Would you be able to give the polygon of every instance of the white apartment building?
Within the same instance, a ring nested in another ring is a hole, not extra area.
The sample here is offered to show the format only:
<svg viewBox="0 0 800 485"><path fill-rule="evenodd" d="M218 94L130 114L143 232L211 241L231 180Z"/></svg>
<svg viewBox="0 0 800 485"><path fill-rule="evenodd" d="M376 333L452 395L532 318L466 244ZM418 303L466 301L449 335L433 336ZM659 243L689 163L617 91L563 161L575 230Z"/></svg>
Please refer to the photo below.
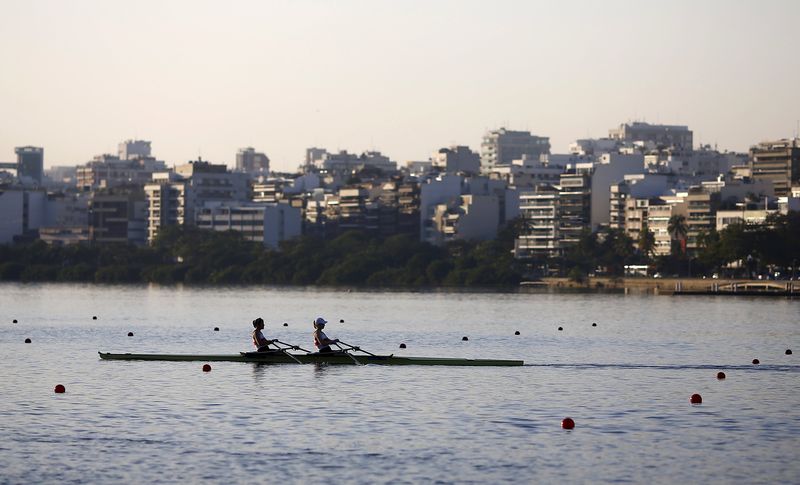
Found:
<svg viewBox="0 0 800 485"><path fill-rule="evenodd" d="M228 172L226 165L217 165L199 160L176 167L175 172L154 173L152 182L144 186L148 207L148 241L152 243L161 226L193 224L195 220L195 209L206 202L214 201L225 202L246 202L248 197L248 175L244 173Z"/></svg>
<svg viewBox="0 0 800 485"><path fill-rule="evenodd" d="M488 172L498 166L511 164L513 160L520 159L524 154L530 158L537 159L542 155L550 153L550 145L549 138L533 135L527 131L514 131L502 128L489 131L484 135L481 146L481 171Z"/></svg>
<svg viewBox="0 0 800 485"><path fill-rule="evenodd" d="M467 240L480 241L491 240L496 237L499 224L499 208L497 196L489 195L462 195L452 199L446 203L438 204L433 208L434 212L431 226L432 230L428 232L427 242L439 245L456 240Z"/></svg>
<svg viewBox="0 0 800 485"><path fill-rule="evenodd" d="M302 231L302 210L285 203L272 203L268 204L246 203L206 202L197 210L195 223L198 228L219 231L225 231L234 230L242 233L245 239L262 243L266 247L277 250L280 242L300 236Z"/></svg>

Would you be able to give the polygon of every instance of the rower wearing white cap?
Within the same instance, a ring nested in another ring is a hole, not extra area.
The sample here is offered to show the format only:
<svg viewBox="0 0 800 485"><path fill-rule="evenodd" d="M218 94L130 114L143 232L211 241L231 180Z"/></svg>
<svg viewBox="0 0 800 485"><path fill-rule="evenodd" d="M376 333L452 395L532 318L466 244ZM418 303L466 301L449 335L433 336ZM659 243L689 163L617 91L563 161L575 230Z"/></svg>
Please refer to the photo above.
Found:
<svg viewBox="0 0 800 485"><path fill-rule="evenodd" d="M313 336L315 348L316 347L319 353L328 353L333 352L330 345L340 341L337 339L329 339L323 330L327 321L320 317L319 317L313 322L314 330Z"/></svg>

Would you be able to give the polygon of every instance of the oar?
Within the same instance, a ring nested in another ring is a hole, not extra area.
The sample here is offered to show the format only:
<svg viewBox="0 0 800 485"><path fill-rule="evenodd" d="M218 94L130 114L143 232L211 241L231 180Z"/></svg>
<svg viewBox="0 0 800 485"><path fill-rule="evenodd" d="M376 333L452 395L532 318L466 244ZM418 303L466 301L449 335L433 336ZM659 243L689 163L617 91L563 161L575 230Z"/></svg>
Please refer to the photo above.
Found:
<svg viewBox="0 0 800 485"><path fill-rule="evenodd" d="M336 345L343 353L347 355L354 361L356 365L364 365L356 359L356 357L351 354L345 349L343 349L339 343L335 342L334 341L334 345Z"/></svg>
<svg viewBox="0 0 800 485"><path fill-rule="evenodd" d="M362 349L360 347L351 345L347 343L343 342L338 342L340 343L347 346L351 349L355 351L359 351L367 354L371 356L376 356L376 355L372 353Z"/></svg>
<svg viewBox="0 0 800 485"><path fill-rule="evenodd" d="M273 341L284 345L293 350L299 350L303 351L307 353L311 353L310 351L295 345L289 344L276 339Z"/></svg>
<svg viewBox="0 0 800 485"><path fill-rule="evenodd" d="M294 356L288 352L286 348L282 348L277 345L276 342L281 344L288 345L284 343L277 340L273 340L273 344L275 344L278 350L284 354L285 355L289 357L299 364L303 364L301 361ZM289 346L290 349L294 346Z"/></svg>

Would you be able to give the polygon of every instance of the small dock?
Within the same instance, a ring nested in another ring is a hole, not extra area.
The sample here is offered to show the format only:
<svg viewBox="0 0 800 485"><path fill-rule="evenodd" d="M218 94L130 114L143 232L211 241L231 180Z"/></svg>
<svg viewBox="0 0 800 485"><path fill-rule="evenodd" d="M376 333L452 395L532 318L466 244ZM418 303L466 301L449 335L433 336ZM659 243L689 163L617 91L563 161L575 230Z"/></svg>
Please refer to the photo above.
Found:
<svg viewBox="0 0 800 485"><path fill-rule="evenodd" d="M760 281L748 281L725 284L714 283L705 289L683 289L681 282L676 282L674 291L672 294L677 296L698 295L741 296L776 297L800 297L800 284L793 281L786 282Z"/></svg>

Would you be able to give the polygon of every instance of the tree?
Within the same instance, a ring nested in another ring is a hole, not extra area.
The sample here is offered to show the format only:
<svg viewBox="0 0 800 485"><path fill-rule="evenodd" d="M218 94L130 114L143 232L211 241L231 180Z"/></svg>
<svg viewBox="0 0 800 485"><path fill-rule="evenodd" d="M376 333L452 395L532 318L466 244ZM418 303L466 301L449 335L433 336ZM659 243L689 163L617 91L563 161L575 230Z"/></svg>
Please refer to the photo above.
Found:
<svg viewBox="0 0 800 485"><path fill-rule="evenodd" d="M638 249L640 253L644 255L647 260L650 260L655 250L655 237L654 233L650 230L647 224L643 224L637 243Z"/></svg>
<svg viewBox="0 0 800 485"><path fill-rule="evenodd" d="M680 244L681 252L685 254L686 246L686 240L688 233L688 227L685 216L678 214L670 217L668 224L668 231L673 240L677 240Z"/></svg>

